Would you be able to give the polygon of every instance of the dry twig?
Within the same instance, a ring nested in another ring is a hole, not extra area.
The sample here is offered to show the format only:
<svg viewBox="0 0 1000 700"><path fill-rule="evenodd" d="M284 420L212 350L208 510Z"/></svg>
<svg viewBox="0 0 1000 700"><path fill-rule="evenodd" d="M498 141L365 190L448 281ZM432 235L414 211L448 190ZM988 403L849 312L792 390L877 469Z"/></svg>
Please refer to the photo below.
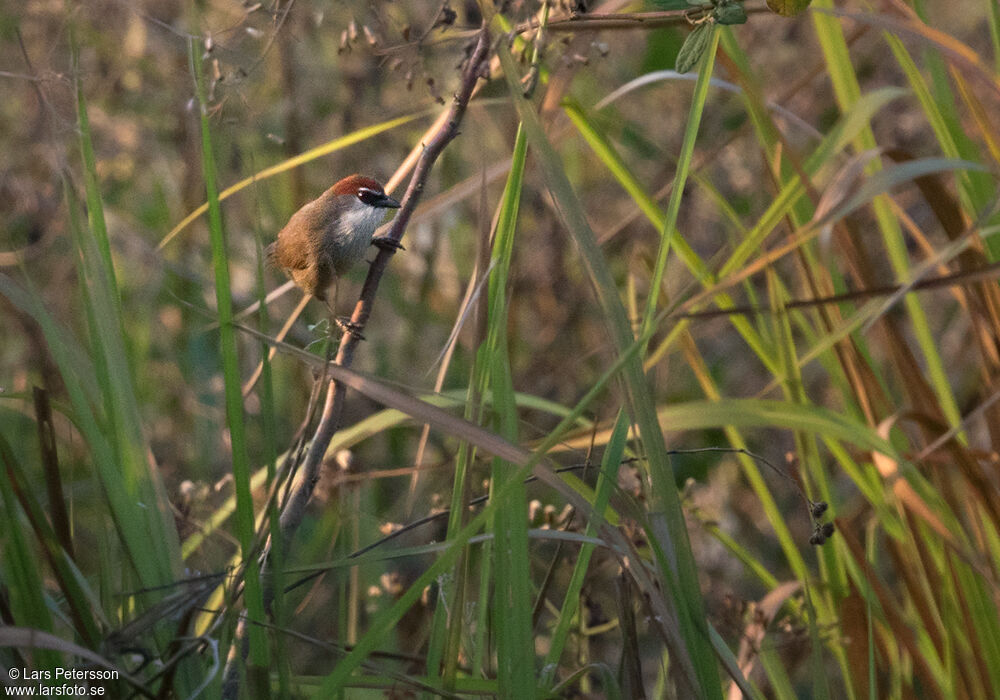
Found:
<svg viewBox="0 0 1000 700"><path fill-rule="evenodd" d="M446 117L439 121L440 127L424 145L398 212L384 238L398 244L420 199L431 168L444 149L459 133L458 129L469 101L483 72L483 67L489 55L490 41L488 30L484 24L462 71L460 84ZM329 384L323 411L301 469L301 476L283 507L280 518L280 534L285 552L300 524L319 478L323 460L330 442L340 427L347 387L332 379ZM372 264L351 318L352 327L363 329L371 314L379 284L395 248L390 244L383 245ZM361 333L346 333L342 338L334 364L346 367L351 366ZM237 666L234 662L236 654L232 652L225 674L223 698L236 698L239 688ZM247 620L244 615L238 626L234 647L244 659L248 650L246 631ZM274 594L274 587L265 583L264 608L270 609ZM266 583L267 555L265 551L261 574Z"/></svg>

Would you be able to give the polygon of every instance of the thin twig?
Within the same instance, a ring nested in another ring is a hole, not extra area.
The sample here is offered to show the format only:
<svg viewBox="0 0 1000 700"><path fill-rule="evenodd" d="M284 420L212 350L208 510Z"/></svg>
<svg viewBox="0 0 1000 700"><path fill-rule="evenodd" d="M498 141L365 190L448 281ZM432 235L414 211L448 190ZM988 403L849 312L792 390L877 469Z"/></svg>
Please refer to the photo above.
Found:
<svg viewBox="0 0 1000 700"><path fill-rule="evenodd" d="M398 212L384 238L399 243L418 203L431 168L447 144L455 138L469 101L482 74L483 65L489 53L490 45L489 33L484 25L462 72L460 84L450 109L440 121L440 127L424 145ZM323 412L300 470L302 475L292 490L282 510L279 522L283 551L288 551L288 546L300 524L319 478L322 462L330 443L340 426L346 392L345 384L330 380ZM361 331L370 316L378 287L394 248L383 246L372 264L351 318L352 325ZM237 656L245 658L249 650L247 639L247 619L244 613L239 622L223 682L223 698L235 698L239 691L239 676L235 660ZM342 338L334 363L342 367L350 367L361 333L346 333ZM272 586L265 586L264 595L264 608L269 610L275 593ZM265 550L261 573L263 578L269 565Z"/></svg>
<svg viewBox="0 0 1000 700"><path fill-rule="evenodd" d="M950 287L966 286L1000 278L1000 262L994 262L972 270L964 270L933 277L929 277L907 285L893 284L853 290L847 292L814 298L794 299L783 304L782 310L806 308L867 300L880 297L888 297L906 290L917 292ZM741 315L765 315L775 313L774 308L758 305L742 305L731 307L681 312L670 314L674 319L708 319L722 316Z"/></svg>
<svg viewBox="0 0 1000 700"><path fill-rule="evenodd" d="M688 24L688 9L639 13L577 14L551 21L548 25L548 30L552 32L570 32L641 29L648 30L667 26ZM745 8L747 14L771 12L766 6Z"/></svg>
<svg viewBox="0 0 1000 700"><path fill-rule="evenodd" d="M420 197L432 166L446 145L458 135L458 128L473 90L480 77L482 65L488 54L490 45L489 35L485 27L481 30L477 43L464 68L459 89L442 127L426 144L414 170L400 209L385 237L396 242L400 241ZM297 530L319 477L320 466L329 444L340 425L346 387L331 380L324 409L302 468L303 476L281 514L280 523L282 536L286 544ZM371 266L350 322L357 328L363 328L370 317L379 283L394 250L386 246L379 252ZM351 366L359 339L355 334L344 334L335 362L342 366Z"/></svg>

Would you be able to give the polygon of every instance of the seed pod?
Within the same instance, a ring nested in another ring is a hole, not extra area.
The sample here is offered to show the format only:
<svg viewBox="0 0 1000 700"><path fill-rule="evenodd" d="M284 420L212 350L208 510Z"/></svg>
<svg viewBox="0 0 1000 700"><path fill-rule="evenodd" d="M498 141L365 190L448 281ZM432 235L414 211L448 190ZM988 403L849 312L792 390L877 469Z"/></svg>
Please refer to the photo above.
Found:
<svg viewBox="0 0 1000 700"><path fill-rule="evenodd" d="M686 73L691 71L699 62L710 42L715 28L712 21L706 21L696 26L686 38L678 54L675 65L675 70L679 73Z"/></svg>
<svg viewBox="0 0 1000 700"><path fill-rule="evenodd" d="M448 27L453 25L457 17L457 13L453 9L446 5L442 9L437 20L434 25L435 28L440 26L443 27Z"/></svg>

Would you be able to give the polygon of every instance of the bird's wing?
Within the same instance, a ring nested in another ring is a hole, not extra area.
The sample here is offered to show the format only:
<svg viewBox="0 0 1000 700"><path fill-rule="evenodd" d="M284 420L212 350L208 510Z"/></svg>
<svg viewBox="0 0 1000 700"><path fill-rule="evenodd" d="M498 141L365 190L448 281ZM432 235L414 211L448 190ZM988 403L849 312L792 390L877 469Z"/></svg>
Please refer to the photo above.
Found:
<svg viewBox="0 0 1000 700"><path fill-rule="evenodd" d="M311 244L306 233L306 228L298 220L301 212L297 212L279 234L270 256L279 267L290 270L296 269L300 270L309 267L309 254L312 248Z"/></svg>

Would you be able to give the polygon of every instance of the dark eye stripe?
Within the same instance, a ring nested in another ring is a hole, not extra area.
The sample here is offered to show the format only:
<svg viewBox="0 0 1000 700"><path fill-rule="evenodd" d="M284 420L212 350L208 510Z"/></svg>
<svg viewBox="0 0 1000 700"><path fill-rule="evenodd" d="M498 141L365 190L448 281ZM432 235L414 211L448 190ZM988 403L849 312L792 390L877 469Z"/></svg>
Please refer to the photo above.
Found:
<svg viewBox="0 0 1000 700"><path fill-rule="evenodd" d="M370 188L362 187L358 189L358 198L365 203L370 203L380 198L383 194Z"/></svg>

